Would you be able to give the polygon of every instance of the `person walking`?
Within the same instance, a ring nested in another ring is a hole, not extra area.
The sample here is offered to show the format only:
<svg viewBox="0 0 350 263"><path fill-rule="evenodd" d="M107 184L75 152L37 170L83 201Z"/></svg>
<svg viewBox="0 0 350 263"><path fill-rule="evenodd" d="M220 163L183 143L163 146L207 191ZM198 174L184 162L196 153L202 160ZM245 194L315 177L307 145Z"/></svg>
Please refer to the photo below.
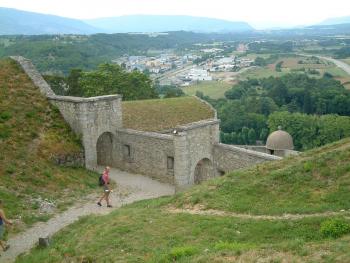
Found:
<svg viewBox="0 0 350 263"><path fill-rule="evenodd" d="M5 212L3 210L3 202L4 201L0 200L0 245L4 251L8 250L10 246L4 241L5 225L5 223L9 225L12 225L12 222L6 218Z"/></svg>
<svg viewBox="0 0 350 263"><path fill-rule="evenodd" d="M107 207L112 207L111 203L110 205L109 196L111 191L112 191L109 187L109 174L110 168L108 165L104 170L103 172L102 179L103 184L104 192L102 196L98 202L97 203L98 206L102 206L101 202L102 202L103 199L105 199L107 204Z"/></svg>

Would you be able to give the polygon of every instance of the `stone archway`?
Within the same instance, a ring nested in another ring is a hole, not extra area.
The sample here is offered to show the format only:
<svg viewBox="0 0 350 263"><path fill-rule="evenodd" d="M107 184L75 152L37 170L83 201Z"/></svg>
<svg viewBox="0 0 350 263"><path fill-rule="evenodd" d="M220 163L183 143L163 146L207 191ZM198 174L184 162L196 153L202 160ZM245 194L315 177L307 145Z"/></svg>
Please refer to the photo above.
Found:
<svg viewBox="0 0 350 263"><path fill-rule="evenodd" d="M194 183L197 184L201 183L201 182L209 179L214 177L213 166L212 162L207 158L204 158L198 162L195 168L194 175Z"/></svg>
<svg viewBox="0 0 350 263"><path fill-rule="evenodd" d="M101 134L97 141L96 147L97 155L97 165L102 166L111 166L113 162L113 134L109 132L104 132L106 133Z"/></svg>

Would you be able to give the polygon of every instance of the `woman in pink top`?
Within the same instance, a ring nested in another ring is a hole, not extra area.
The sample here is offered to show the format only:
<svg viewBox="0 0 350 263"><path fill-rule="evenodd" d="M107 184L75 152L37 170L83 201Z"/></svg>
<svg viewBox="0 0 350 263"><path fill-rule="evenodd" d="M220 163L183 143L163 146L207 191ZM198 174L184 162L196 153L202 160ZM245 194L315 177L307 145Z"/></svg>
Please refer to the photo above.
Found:
<svg viewBox="0 0 350 263"><path fill-rule="evenodd" d="M102 178L104 183L103 185L104 191L104 192L102 196L98 202L97 204L100 206L102 206L101 202L102 202L103 199L105 199L107 204L107 207L112 207L112 205L110 205L109 199L109 195L111 191L108 185L109 183L109 175L110 167L106 166L103 172Z"/></svg>

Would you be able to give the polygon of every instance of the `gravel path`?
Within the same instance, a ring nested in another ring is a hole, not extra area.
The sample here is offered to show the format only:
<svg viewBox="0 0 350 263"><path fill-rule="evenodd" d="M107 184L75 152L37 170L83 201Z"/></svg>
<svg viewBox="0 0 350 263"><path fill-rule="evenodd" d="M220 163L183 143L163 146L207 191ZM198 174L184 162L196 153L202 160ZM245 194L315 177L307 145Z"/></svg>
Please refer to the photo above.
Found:
<svg viewBox="0 0 350 263"><path fill-rule="evenodd" d="M39 237L43 237L50 236L57 232L64 227L79 219L79 217L94 214L104 215L125 204L132 203L139 200L149 199L169 195L173 195L175 192L175 187L168 184L165 184L144 176L132 174L115 169L112 168L110 172L110 178L118 183L118 190L112 193L111 194L111 204L113 204L113 208L107 208L104 202L102 207L98 207L96 203L98 197L94 196L89 203L79 204L56 216L47 222L43 222L36 224L31 228L24 232L19 234L8 240L8 244L10 244L11 248L0 256L0 262L14 262L17 256L28 251L36 245Z"/></svg>
<svg viewBox="0 0 350 263"><path fill-rule="evenodd" d="M201 210L201 208L184 209L180 209L172 207L170 207L166 210L171 213L183 213L195 215L217 216L221 216L239 218L243 219L266 220L299 220L305 218L319 217L340 216L344 216L349 219L350 215L350 211L343 210L338 212L332 212L332 211L320 213L306 214L295 214L271 215L256 215L237 213L211 209L207 210Z"/></svg>

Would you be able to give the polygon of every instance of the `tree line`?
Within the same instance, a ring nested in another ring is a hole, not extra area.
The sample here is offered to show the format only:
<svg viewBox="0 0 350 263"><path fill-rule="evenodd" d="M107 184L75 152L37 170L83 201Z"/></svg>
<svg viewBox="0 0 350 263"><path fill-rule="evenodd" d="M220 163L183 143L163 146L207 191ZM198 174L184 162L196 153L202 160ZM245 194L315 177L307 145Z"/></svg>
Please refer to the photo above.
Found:
<svg viewBox="0 0 350 263"><path fill-rule="evenodd" d="M183 91L179 88L172 86L160 86L157 82L153 84L150 78L146 75L138 71L127 72L120 65L104 63L99 65L96 70L86 71L79 69L72 69L67 76L53 75L44 75L45 80L49 83L53 90L57 95L83 97L89 97L116 94L120 94L123 96L123 100L136 100L157 98L162 97L167 98L184 96Z"/></svg>
<svg viewBox="0 0 350 263"><path fill-rule="evenodd" d="M196 94L211 103L218 110L218 116L221 120L221 139L223 143L240 144L254 144L258 141L265 142L269 133L275 130L280 125L292 135L297 150L305 150L328 143L350 135L350 91L345 89L341 83L327 75L317 79L301 73L293 73L278 77L272 77L260 79L249 79L238 83L225 93L225 98L214 100L200 93Z"/></svg>

